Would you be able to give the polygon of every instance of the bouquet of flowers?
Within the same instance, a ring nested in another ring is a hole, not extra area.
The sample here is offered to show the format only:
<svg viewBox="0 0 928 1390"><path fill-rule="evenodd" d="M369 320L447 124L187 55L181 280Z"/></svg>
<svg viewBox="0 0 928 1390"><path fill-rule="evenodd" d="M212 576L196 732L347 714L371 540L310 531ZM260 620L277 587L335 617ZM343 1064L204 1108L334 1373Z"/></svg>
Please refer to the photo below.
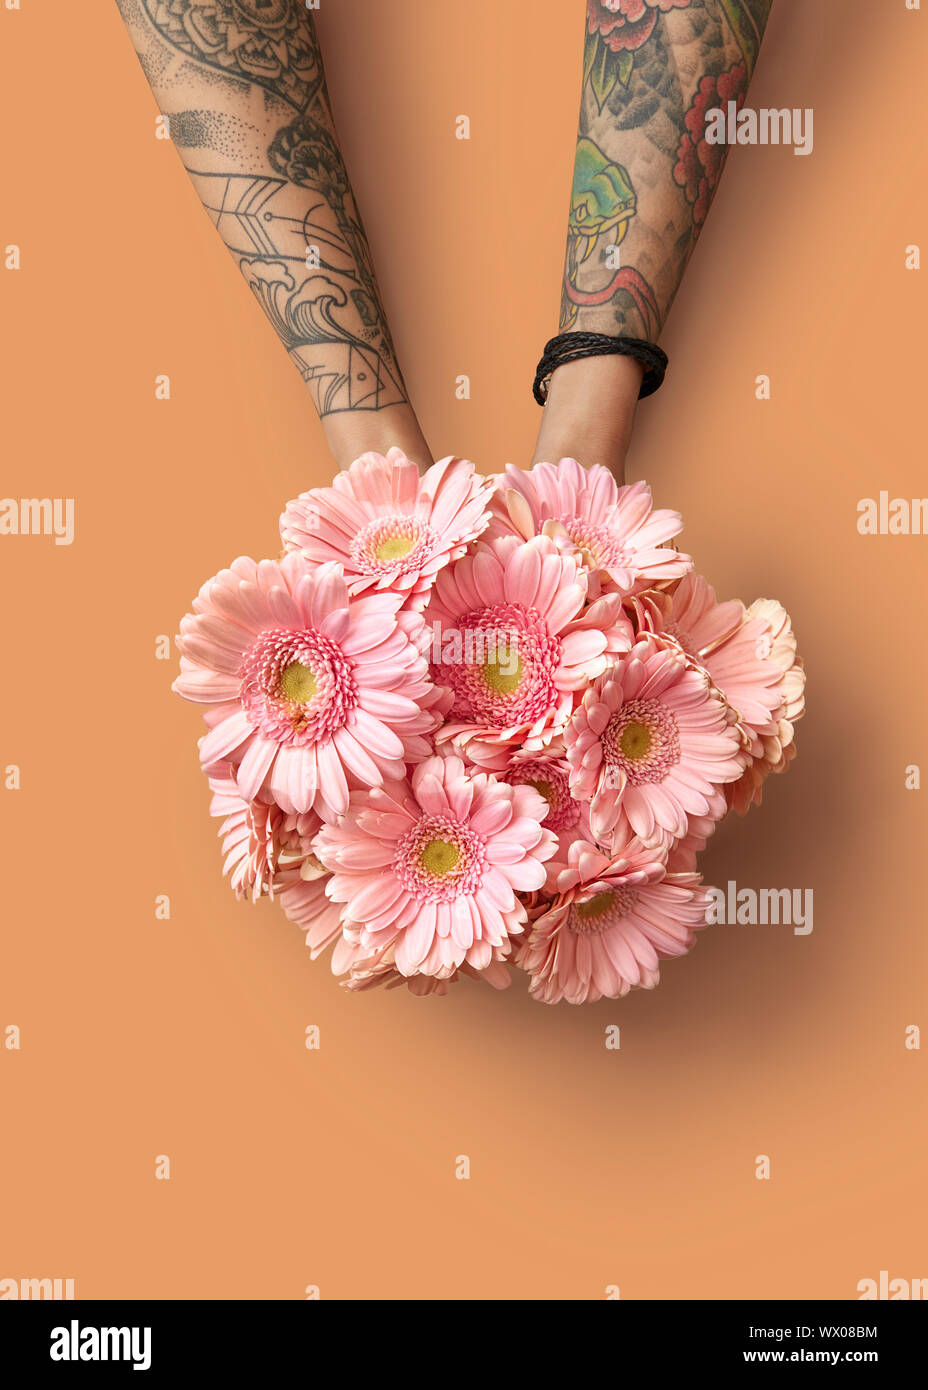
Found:
<svg viewBox="0 0 928 1390"><path fill-rule="evenodd" d="M804 675L789 617L775 600L722 602L671 542L683 526L677 512L653 509L647 484L619 487L607 470L565 459L484 479L464 460L446 457L424 473L394 449L360 457L327 488L312 489L288 504L280 521L284 550L280 560L239 559L205 584L181 624L179 694L206 707L200 750L233 890L240 896L274 898L305 933L313 958L332 946L332 968L351 990L404 983L416 994L443 993L463 974L505 988L512 966L527 973L531 996L546 1003L594 1001L658 983L660 960L686 953L706 918L707 897L696 859L723 816L759 803L767 774L783 771L795 752L793 726L804 709Z"/></svg>

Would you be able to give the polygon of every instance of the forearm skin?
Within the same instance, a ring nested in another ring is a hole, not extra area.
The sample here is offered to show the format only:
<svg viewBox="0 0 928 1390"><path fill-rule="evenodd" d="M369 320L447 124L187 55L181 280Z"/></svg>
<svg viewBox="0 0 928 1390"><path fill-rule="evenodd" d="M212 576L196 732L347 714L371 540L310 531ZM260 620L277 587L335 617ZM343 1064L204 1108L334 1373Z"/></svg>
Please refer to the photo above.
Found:
<svg viewBox="0 0 928 1390"><path fill-rule="evenodd" d="M337 140L326 90L322 59L311 14L298 0L214 0L116 0L119 9L174 142L206 210L307 385L338 462L343 465L363 450L398 444L422 465L431 462L407 396L381 303L370 252Z"/></svg>
<svg viewBox="0 0 928 1390"><path fill-rule="evenodd" d="M722 170L727 147L699 148L704 108L744 98L770 8L770 0L626 0L613 9L602 0L588 0L583 83L561 308L561 329L615 333L657 340L703 225ZM617 24L624 9L642 19Z"/></svg>
<svg viewBox="0 0 928 1390"><path fill-rule="evenodd" d="M623 335L657 342L703 225L723 169L726 147L701 144L705 107L744 101L772 2L765 0L586 0L584 63L581 104L561 300L560 331ZM628 365L607 370L595 359L559 368L553 375L535 461L574 424L577 433L575 453L610 454L612 469L620 476L638 394L630 389L637 369ZM583 409L592 408L599 417L583 425Z"/></svg>

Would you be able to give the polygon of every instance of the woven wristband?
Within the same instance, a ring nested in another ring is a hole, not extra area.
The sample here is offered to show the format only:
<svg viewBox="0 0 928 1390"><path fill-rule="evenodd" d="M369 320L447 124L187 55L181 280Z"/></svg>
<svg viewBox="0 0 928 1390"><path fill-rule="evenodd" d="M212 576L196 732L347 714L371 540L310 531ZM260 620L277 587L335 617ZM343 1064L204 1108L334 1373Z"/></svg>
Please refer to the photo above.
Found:
<svg viewBox="0 0 928 1390"><path fill-rule="evenodd" d="M554 370L565 363L599 355L623 355L633 357L644 366L644 374L639 394L639 400L655 392L662 384L668 361L666 353L655 344L637 338L582 332L560 334L547 342L537 368L533 388L533 395L539 405L545 406L549 379Z"/></svg>

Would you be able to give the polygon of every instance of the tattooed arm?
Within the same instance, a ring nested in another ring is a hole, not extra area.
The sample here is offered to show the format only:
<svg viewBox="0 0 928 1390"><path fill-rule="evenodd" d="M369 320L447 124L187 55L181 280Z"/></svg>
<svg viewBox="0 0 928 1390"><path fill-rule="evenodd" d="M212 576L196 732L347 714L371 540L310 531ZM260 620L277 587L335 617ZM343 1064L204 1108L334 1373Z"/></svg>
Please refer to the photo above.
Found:
<svg viewBox="0 0 928 1390"><path fill-rule="evenodd" d="M203 205L308 386L336 460L343 467L361 452L397 444L422 467L432 461L407 397L378 292L370 253L335 133L313 19L301 0L116 0L144 70Z"/></svg>
<svg viewBox="0 0 928 1390"><path fill-rule="evenodd" d="M724 162L725 147L704 142L707 110L742 105L773 0L586 0L586 33L580 119L572 188L559 332L584 331L657 340L705 220ZM603 463L621 476L643 369L630 357L597 357L563 365L552 374L534 461L572 454L586 464Z"/></svg>

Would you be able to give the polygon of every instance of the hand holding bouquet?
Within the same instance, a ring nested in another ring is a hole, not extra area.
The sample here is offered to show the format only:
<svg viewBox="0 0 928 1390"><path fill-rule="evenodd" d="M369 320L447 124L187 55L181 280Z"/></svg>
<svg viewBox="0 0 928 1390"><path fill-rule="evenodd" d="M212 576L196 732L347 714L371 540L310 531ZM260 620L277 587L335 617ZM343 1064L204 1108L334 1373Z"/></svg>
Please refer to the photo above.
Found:
<svg viewBox="0 0 928 1390"><path fill-rule="evenodd" d="M444 458L424 474L396 449L359 458L327 488L309 490L287 506L280 523L285 550L281 561L239 559L202 588L180 630L178 693L205 706L208 731L199 744L233 888L239 896L278 898L287 916L303 929L314 958L332 945L332 968L352 990L406 982L413 993L442 993L463 974L505 988L512 966L525 972L534 999L583 1003L657 984L660 960L687 952L707 913L697 856L727 811L759 803L766 776L784 769L794 753L793 727L804 708L804 676L788 614L773 600L718 602L687 556L668 545L682 528L678 513L653 510L646 484L619 487L605 468L582 469L572 458L483 480L463 459Z"/></svg>

